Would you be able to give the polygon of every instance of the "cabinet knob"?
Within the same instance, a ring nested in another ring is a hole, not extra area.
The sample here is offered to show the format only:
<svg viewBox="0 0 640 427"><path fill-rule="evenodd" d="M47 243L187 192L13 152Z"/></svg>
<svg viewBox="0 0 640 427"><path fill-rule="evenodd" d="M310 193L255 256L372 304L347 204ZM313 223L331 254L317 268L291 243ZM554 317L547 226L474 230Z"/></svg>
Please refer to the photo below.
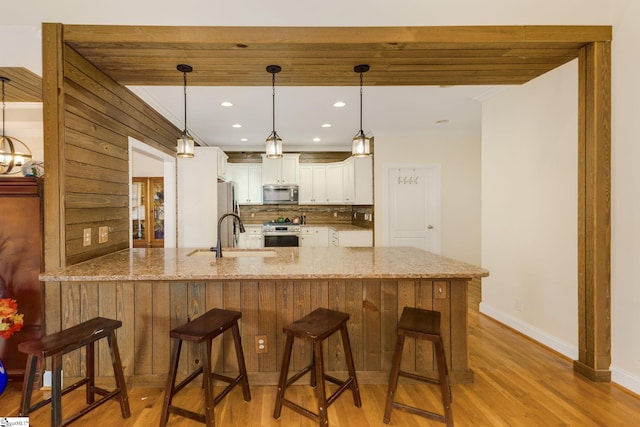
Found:
<svg viewBox="0 0 640 427"><path fill-rule="evenodd" d="M430 230L434 228L432 225L430 225L426 228Z"/></svg>

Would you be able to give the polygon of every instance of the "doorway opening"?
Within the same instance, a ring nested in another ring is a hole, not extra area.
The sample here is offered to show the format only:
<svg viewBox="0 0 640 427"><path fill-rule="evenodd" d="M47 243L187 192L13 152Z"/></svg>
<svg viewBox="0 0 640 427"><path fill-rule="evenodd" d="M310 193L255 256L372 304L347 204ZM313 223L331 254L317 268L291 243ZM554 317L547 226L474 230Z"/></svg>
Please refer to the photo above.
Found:
<svg viewBox="0 0 640 427"><path fill-rule="evenodd" d="M139 141L129 136L129 195L133 194L133 185L134 171L136 168L136 159L141 162L145 159L153 164L155 162L161 170L164 184L164 248L175 248L177 244L177 223L176 200L176 158ZM131 205L130 214L129 247L133 247L133 234L134 236L133 223L134 215Z"/></svg>

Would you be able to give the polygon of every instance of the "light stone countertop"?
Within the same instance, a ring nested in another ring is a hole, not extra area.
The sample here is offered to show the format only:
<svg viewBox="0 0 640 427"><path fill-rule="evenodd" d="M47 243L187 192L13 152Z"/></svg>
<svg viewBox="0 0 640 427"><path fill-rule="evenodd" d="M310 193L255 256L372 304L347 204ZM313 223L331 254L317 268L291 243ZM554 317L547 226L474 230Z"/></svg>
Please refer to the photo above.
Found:
<svg viewBox="0 0 640 427"><path fill-rule="evenodd" d="M232 249L245 252L272 251L273 257L249 256L215 258L215 253L202 251L195 255L196 249L127 249L90 260L58 270L41 273L40 280L45 281L85 282L90 281L174 281L197 280L294 280L315 279L400 278L417 279L477 278L489 276L489 271L472 265L414 248L387 247L347 248L298 247L294 248L270 248L259 250Z"/></svg>

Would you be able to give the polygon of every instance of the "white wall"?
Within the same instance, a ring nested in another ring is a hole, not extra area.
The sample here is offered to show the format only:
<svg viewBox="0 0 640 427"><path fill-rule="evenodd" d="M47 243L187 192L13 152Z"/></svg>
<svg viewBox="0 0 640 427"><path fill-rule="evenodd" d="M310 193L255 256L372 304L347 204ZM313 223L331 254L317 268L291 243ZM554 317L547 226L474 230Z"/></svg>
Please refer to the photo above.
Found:
<svg viewBox="0 0 640 427"><path fill-rule="evenodd" d="M146 153L140 152L135 150L131 152L132 162L132 177L160 177L164 175L164 165L163 161Z"/></svg>
<svg viewBox="0 0 640 427"><path fill-rule="evenodd" d="M195 156L191 158L178 158L178 195L177 199L178 219L178 247L195 248L209 248L216 245L218 212L217 169L218 147L195 147Z"/></svg>
<svg viewBox="0 0 640 427"><path fill-rule="evenodd" d="M612 44L612 99L612 256L611 274L612 280L611 296L612 324L612 380L640 394L640 339L636 328L640 325L640 229L638 223L640 216L640 140L640 55L640 1L631 1L618 10L620 18L614 25L614 40Z"/></svg>
<svg viewBox="0 0 640 427"><path fill-rule="evenodd" d="M403 163L420 164L437 163L441 164L441 181L442 255L477 265L480 265L480 142L478 135L460 134L452 131L448 132L414 135L397 136L376 132L375 139L374 174L376 178L375 193L375 225L376 245L381 245L386 239L384 225L388 219L386 209L388 205L388 196L384 191L383 179L385 165Z"/></svg>
<svg viewBox="0 0 640 427"><path fill-rule="evenodd" d="M571 358L577 358L577 116L577 59L524 85L512 88L483 103L482 152L482 266L490 270L490 277L483 280L483 294L481 311L537 339Z"/></svg>

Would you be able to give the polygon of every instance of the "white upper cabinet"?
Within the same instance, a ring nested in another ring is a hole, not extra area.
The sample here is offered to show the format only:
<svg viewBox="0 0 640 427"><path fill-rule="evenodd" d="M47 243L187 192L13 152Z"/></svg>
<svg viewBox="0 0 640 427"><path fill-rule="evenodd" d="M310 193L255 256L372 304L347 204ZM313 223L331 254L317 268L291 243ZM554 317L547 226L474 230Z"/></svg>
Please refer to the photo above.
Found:
<svg viewBox="0 0 640 427"><path fill-rule="evenodd" d="M326 165L326 186L327 204L340 204L344 203L343 178L343 163L334 163Z"/></svg>
<svg viewBox="0 0 640 427"><path fill-rule="evenodd" d="M299 204L328 204L327 187L327 167L323 165L302 164L299 168L300 177L299 194Z"/></svg>
<svg viewBox="0 0 640 427"><path fill-rule="evenodd" d="M373 204L373 176L372 157L356 158L352 157L344 161L343 167L344 199L345 203L350 204L368 205Z"/></svg>
<svg viewBox="0 0 640 427"><path fill-rule="evenodd" d="M217 168L218 176L221 180L226 181L230 180L227 169L227 162L228 156L222 150L218 148L217 163Z"/></svg>
<svg viewBox="0 0 640 427"><path fill-rule="evenodd" d="M343 162L343 197L344 203L349 204L354 204L355 199L354 166L354 158L349 158Z"/></svg>
<svg viewBox="0 0 640 427"><path fill-rule="evenodd" d="M283 154L283 157L276 159L269 159L263 153L262 172L262 185L273 184L299 184L299 154L290 154Z"/></svg>
<svg viewBox="0 0 640 427"><path fill-rule="evenodd" d="M261 164L251 163L230 163L227 165L228 175L234 183L236 201L240 204L262 204L262 168Z"/></svg>

